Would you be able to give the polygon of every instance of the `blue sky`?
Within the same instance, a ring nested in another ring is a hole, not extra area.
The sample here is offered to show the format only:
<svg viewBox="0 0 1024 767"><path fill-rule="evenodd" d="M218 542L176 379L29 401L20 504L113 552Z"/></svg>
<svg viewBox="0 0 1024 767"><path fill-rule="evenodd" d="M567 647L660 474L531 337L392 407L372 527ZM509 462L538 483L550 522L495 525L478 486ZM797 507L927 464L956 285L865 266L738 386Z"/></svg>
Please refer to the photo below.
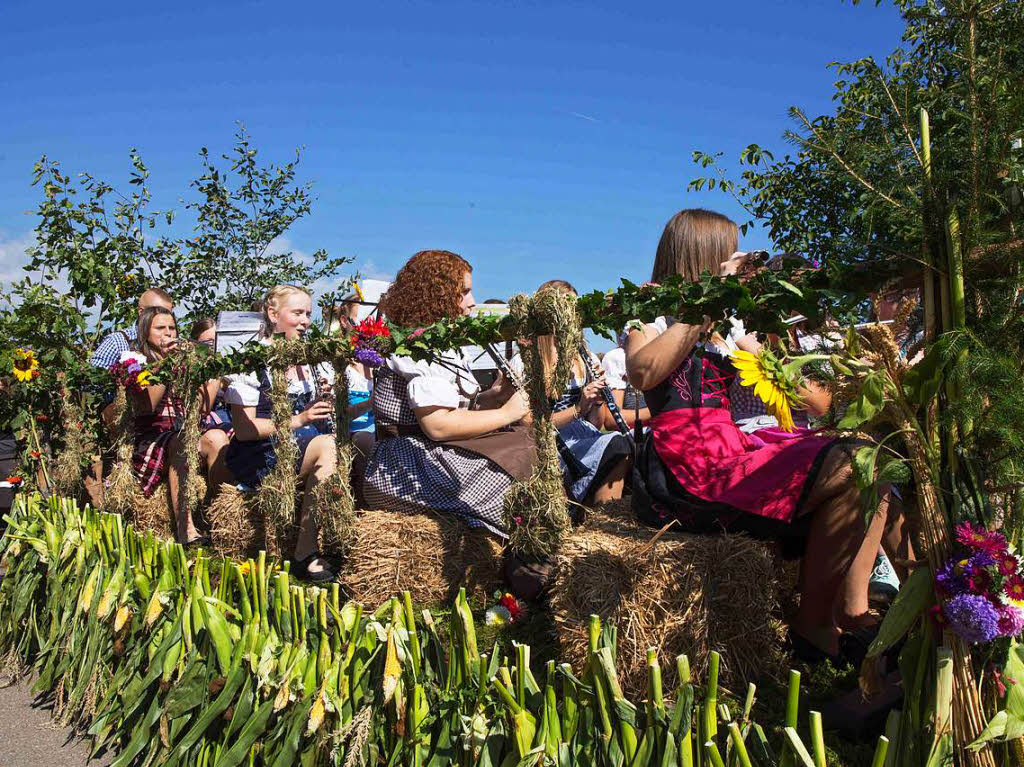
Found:
<svg viewBox="0 0 1024 767"><path fill-rule="evenodd" d="M894 9L834 0L700 3L173 3L34 3L6 0L0 26L0 67L5 118L0 121L0 279L28 240L37 193L30 185L32 163L43 153L61 161L66 171L87 171L118 184L126 181L128 147L138 147L151 169L155 208L175 206L198 167L199 146L218 153L230 147L236 120L244 122L265 159L285 160L296 146L305 146L302 174L313 181L318 199L311 216L293 229L288 240L299 251L351 255L367 274L390 275L416 250L433 247L455 250L474 263L477 299L531 290L550 277L568 278L582 290L613 287L621 275L640 280L648 274L662 225L678 208L703 205L742 215L724 195L686 193L686 182L699 173L690 160L691 150L723 151L730 162L751 141L779 150L790 104L818 114L829 109L833 77L827 62L888 53L898 42L901 26ZM770 245L762 233L752 233L742 245L750 248Z"/></svg>

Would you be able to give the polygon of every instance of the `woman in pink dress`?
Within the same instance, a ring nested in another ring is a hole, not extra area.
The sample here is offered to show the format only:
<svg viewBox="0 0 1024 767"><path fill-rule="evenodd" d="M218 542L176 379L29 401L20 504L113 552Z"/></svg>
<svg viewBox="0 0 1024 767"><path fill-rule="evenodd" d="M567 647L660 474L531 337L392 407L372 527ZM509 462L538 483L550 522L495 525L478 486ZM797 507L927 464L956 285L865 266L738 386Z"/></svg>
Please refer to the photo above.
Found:
<svg viewBox="0 0 1024 767"><path fill-rule="evenodd" d="M800 606L790 625L795 648L805 656L838 656L844 631L852 653L865 642L865 633L875 621L868 614L868 582L888 513L888 492L867 526L859 505L859 492L852 478L849 447L833 437L812 433L771 443L755 441L737 427L730 414L729 387L737 374L724 350L706 342L709 321L702 326L674 322L673 318L660 318L654 323L630 332L626 345L628 381L644 393L650 412L651 446L637 460L644 485L633 501L640 514L678 520L685 529L697 532L745 532L760 538L781 538L803 550L799 588ZM668 222L658 247L651 281L658 282L675 273L695 282L703 272L720 273L738 247L738 228L729 218L706 210L682 210ZM737 340L740 348L757 342L752 336Z"/></svg>

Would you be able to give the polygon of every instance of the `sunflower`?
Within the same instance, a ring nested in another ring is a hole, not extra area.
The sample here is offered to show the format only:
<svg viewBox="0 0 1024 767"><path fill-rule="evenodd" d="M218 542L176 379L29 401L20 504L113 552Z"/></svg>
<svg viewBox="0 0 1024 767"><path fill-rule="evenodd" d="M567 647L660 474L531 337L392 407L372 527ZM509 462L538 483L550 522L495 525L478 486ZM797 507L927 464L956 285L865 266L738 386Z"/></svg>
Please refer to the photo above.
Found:
<svg viewBox="0 0 1024 767"><path fill-rule="evenodd" d="M743 350L737 350L732 353L732 362L739 372L741 384L754 387L754 394L764 402L769 413L775 417L784 431L791 432L795 429L791 408L802 404L795 391L795 385L787 371L768 349L762 349L757 355Z"/></svg>
<svg viewBox="0 0 1024 767"><path fill-rule="evenodd" d="M38 376L38 369L39 363L33 350L27 349L19 348L15 350L13 365L13 372L17 380L22 382L26 382Z"/></svg>
<svg viewBox="0 0 1024 767"><path fill-rule="evenodd" d="M141 388L145 388L152 385L151 376L151 372L147 370L143 370L137 374L136 381L136 385Z"/></svg>

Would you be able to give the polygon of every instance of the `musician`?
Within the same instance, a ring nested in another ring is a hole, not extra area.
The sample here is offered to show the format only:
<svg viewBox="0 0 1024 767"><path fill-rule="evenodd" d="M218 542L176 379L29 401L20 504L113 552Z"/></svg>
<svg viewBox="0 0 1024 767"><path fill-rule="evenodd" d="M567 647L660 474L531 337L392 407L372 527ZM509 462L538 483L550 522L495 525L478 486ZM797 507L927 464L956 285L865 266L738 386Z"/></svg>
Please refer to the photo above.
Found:
<svg viewBox="0 0 1024 767"><path fill-rule="evenodd" d="M335 576L317 549L317 530L312 515L314 489L335 470L336 450L332 417L334 406L324 389L333 385L335 373L329 362L315 365L293 365L286 372L293 413L291 423L294 438L298 446L297 474L304 486L299 531L291 572L298 577L317 582L332 580ZM256 488L277 464L274 448L270 373L264 370L230 376L225 398L231 408L234 433L227 450L226 463L236 482ZM265 322L269 335L282 335L289 340L300 338L312 322L312 297L306 290L288 285L278 285L271 289L265 298Z"/></svg>
<svg viewBox="0 0 1024 767"><path fill-rule="evenodd" d="M183 410L182 393L174 391L170 384L153 384L139 391L129 392L135 403L134 444L132 458L133 472L145 496L150 497L165 477L169 486L172 509L176 520L177 541L187 546L207 542L198 533L191 515L179 505L178 489L180 478L186 471L184 450L180 440L181 417ZM132 341L133 351L143 355L147 363L153 363L172 353L178 346L177 326L173 313L163 306L152 306L141 310L138 320L136 338Z"/></svg>
<svg viewBox="0 0 1024 767"><path fill-rule="evenodd" d="M602 370L590 370L577 352L574 359L570 381L566 390L560 392L550 391L549 396L554 400L552 422L583 470L562 463L567 493L571 500L587 505L604 503L620 499L632 449L629 438L620 432L604 433L600 430L604 421L607 384ZM557 360L553 336L538 336L537 343L546 378L550 377ZM555 290L567 292L575 296L577 292L571 284L562 280L550 280L539 287L538 291Z"/></svg>
<svg viewBox="0 0 1024 767"><path fill-rule="evenodd" d="M367 508L417 512L428 511L451 515L474 527L504 538L508 533L502 502L514 479L528 479L535 463L535 451L527 430L519 424L528 411L527 399L501 376L488 390L481 390L461 352L455 351L421 361L393 355L377 372L372 395L378 442L366 470L364 491ZM402 268L380 304L381 311L396 325L415 328L474 312L471 265L458 255L441 249L417 252Z"/></svg>
<svg viewBox="0 0 1024 767"><path fill-rule="evenodd" d="M622 417L630 428L634 428L637 418L643 425L651 416L642 392L637 390L629 384L626 373L625 352L623 347L627 334L623 333L619 339L619 345L605 354L601 360L601 364L607 386ZM603 410L603 428L608 431L615 430L618 425L610 409L607 405Z"/></svg>
<svg viewBox="0 0 1024 767"><path fill-rule="evenodd" d="M868 611L868 581L890 509L888 491L866 526L858 489L853 479L849 447L831 436L810 434L757 447L736 425L730 416L729 387L736 373L729 359L708 336L710 320L694 326L663 317L641 329L631 329L625 349L629 381L644 392L651 411L651 447L640 451L638 468L645 493L634 492L634 509L648 521L676 519L684 529L696 532L731 531L787 540L804 550L800 576L800 606L790 626L794 649L807 660L862 655L877 621ZM704 210L683 210L665 226L656 257L651 281L660 282L674 273L696 282L704 272L728 272L738 241L738 226L724 215ZM752 338L740 338L736 342L742 349Z"/></svg>

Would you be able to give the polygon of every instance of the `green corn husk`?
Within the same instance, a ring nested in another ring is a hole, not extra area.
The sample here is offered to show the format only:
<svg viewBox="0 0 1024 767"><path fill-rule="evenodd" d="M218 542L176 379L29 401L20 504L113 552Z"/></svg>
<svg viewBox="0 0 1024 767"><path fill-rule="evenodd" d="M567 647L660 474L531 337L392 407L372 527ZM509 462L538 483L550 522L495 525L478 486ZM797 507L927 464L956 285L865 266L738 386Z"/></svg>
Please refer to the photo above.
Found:
<svg viewBox="0 0 1024 767"><path fill-rule="evenodd" d="M786 753L802 766L809 753L790 726L773 748L762 727L751 721L754 691L750 686L739 721L718 701L713 669L701 706L696 706L687 657L677 658L680 684L671 703L665 699L656 652L648 653L648 700L639 706L623 696L615 666L616 631L595 618L590 623L591 660L579 679L567 665L548 661L539 685L527 645L514 644L511 659L497 649L479 654L473 613L463 593L458 596L448 635L442 639L428 610L417 612L408 593L373 612L340 603L339 589L300 586L265 556L243 563L197 556L190 562L181 546L136 533L115 516L37 497L20 499L0 549L7 559L8 573L0 583L0 652L38 670L37 690L55 700L55 712L88 732L93 750L114 752L117 767L143 764L273 767L380 763L432 767L453 763L498 767L543 760L562 767L579 764L657 765L661 767L772 764L776 753ZM813 767L821 763L820 728L812 716ZM728 729L721 744L703 735L694 754L693 727L706 734ZM797 717L799 676L793 675L788 716ZM116 632L113 621L123 606L126 612Z"/></svg>

